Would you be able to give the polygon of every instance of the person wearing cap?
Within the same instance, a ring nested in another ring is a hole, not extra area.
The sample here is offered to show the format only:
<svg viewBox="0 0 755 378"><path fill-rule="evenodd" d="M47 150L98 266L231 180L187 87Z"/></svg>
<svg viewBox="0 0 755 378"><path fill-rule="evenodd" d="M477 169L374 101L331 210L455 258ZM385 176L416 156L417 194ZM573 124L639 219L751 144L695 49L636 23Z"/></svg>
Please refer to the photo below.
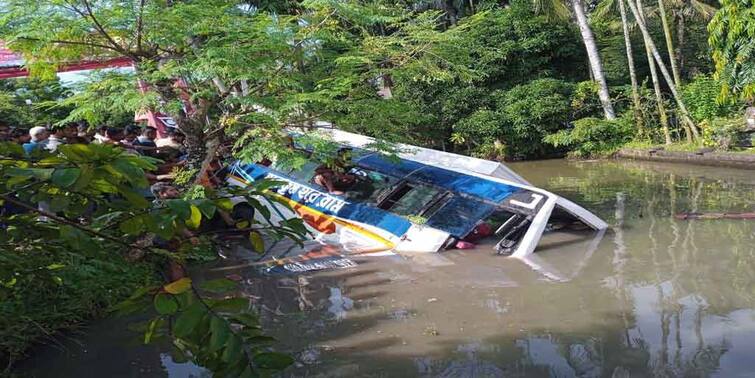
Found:
<svg viewBox="0 0 755 378"><path fill-rule="evenodd" d="M46 128L41 126L30 128L29 135L32 139L27 143L23 144L22 146L24 150L27 155L31 155L33 151L43 148L46 144L48 140L49 134Z"/></svg>

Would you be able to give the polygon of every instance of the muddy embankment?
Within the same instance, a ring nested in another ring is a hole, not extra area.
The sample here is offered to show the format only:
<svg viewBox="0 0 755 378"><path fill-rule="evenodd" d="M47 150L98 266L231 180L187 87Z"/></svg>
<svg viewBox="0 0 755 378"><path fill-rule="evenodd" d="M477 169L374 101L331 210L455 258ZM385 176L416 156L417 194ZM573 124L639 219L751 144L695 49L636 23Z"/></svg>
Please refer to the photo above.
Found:
<svg viewBox="0 0 755 378"><path fill-rule="evenodd" d="M686 152L682 151L670 151L654 149L635 149L625 148L617 152L616 156L625 159L694 164L712 166L751 169L755 170L755 154L719 152L711 151Z"/></svg>

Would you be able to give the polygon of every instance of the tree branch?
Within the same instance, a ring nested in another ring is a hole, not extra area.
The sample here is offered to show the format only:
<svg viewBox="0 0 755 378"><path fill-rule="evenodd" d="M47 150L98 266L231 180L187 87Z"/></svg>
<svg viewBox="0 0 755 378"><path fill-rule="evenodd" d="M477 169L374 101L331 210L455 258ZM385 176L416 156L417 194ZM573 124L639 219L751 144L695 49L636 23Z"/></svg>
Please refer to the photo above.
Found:
<svg viewBox="0 0 755 378"><path fill-rule="evenodd" d="M93 11L90 4L88 0L84 0L82 1L86 9L86 12L82 11L68 0L64 0L71 6L72 10L83 17L91 19L95 27L100 34L109 42L113 49L123 55L128 57L135 58L134 55L127 51L114 40L104 28L97 19L94 15Z"/></svg>
<svg viewBox="0 0 755 378"><path fill-rule="evenodd" d="M37 38L27 37L18 37L18 39L32 41L41 42L45 42L57 44L76 45L89 47L96 48L101 48L119 52L121 52L110 46L102 44L87 42L78 41L58 40L46 40Z"/></svg>
<svg viewBox="0 0 755 378"><path fill-rule="evenodd" d="M136 36L137 41L136 44L137 51L141 51L142 47L143 22L143 15L145 0L140 0L138 15L137 21Z"/></svg>

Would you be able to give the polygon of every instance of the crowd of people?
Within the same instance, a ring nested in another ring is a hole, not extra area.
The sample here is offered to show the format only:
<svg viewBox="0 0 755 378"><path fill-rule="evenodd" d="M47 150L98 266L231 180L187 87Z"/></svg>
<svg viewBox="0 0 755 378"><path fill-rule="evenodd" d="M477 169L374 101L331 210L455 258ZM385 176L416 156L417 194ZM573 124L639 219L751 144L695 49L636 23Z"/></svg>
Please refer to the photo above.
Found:
<svg viewBox="0 0 755 378"><path fill-rule="evenodd" d="M53 152L62 144L108 144L122 147L131 153L155 157L164 157L168 154L179 158L185 154L183 143L185 139L184 135L175 129L168 129L166 138L157 138L157 131L154 127L133 125L122 128L104 126L94 129L89 128L85 125L68 124L49 128L43 126L33 127L29 130L0 125L0 141L16 143L23 146L25 153L32 154L37 148Z"/></svg>
<svg viewBox="0 0 755 378"><path fill-rule="evenodd" d="M41 157L48 153L54 153L67 144L94 144L118 146L127 153L155 158L157 169L144 173L150 183L150 187L143 190L142 194L148 199L152 199L155 207L161 207L164 201L181 198L181 193L173 183L175 168L183 166L186 162L185 136L176 129L168 129L163 138L158 138L157 130L153 127L132 125L124 128L104 127L92 129L84 125L69 124L55 127L33 127L26 130L0 125L0 142L19 144L30 159ZM174 250L182 237L194 244L198 244L197 233L209 229L224 228L234 226L237 219L250 219L253 215L253 208L246 206L235 206L230 213L217 208L214 218L202 223L202 230L193 230L183 229L175 239L163 240L151 233L147 234L153 244ZM219 156L213 163L211 184L217 186L222 184L222 180L218 176L223 166L224 154L228 148L223 148L218 150ZM5 202L0 208L0 217L23 213L28 213L27 209ZM40 212L39 220L47 221L46 213L52 213L49 202L41 201L36 204ZM171 261L170 275L178 277L184 273ZM0 230L4 226L0 220Z"/></svg>
<svg viewBox="0 0 755 378"><path fill-rule="evenodd" d="M104 126L93 129L84 124L67 124L62 126L46 127L41 126L24 129L0 125L0 141L14 143L20 145L28 156L34 155L36 151L56 152L60 145L69 144L98 144L118 146L124 149L127 153L152 157L160 160L157 170L145 174L152 184L172 180L172 171L185 163L186 155L184 144L185 136L176 129L168 129L164 138L159 138L155 127L132 125L122 128Z"/></svg>

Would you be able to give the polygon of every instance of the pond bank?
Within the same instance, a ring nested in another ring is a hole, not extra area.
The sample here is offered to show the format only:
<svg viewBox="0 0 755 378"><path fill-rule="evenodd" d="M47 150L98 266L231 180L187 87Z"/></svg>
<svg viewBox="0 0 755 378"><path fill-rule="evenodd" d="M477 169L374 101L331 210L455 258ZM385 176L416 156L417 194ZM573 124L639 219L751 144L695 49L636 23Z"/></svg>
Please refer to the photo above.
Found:
<svg viewBox="0 0 755 378"><path fill-rule="evenodd" d="M755 169L755 154L723 152L698 152L670 151L655 149L646 149L624 148L615 153L617 157L624 159L693 164L711 166L736 168L745 169Z"/></svg>

